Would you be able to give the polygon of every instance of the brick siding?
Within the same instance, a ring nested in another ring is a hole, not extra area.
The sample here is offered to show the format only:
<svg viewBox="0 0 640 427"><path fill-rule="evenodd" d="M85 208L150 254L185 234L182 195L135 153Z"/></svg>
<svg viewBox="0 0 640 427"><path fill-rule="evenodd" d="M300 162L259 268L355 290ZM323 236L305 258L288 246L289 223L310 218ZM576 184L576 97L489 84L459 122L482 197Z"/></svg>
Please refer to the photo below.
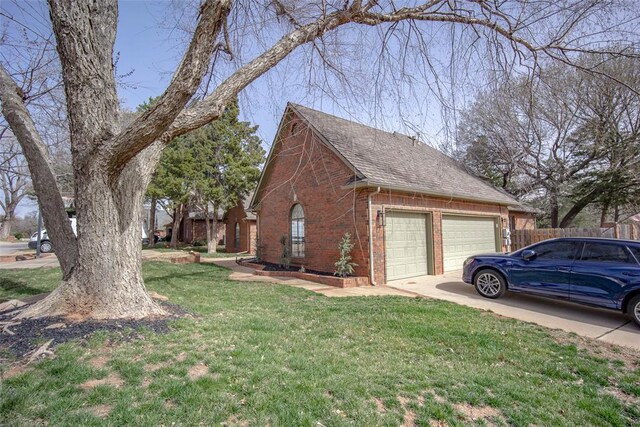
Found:
<svg viewBox="0 0 640 427"><path fill-rule="evenodd" d="M247 216L241 200L237 205L227 211L225 216L226 230L226 252L230 253L237 252L247 252L254 255L256 251L256 220L246 220ZM235 236L236 223L239 224L240 232L240 239L237 243Z"/></svg>

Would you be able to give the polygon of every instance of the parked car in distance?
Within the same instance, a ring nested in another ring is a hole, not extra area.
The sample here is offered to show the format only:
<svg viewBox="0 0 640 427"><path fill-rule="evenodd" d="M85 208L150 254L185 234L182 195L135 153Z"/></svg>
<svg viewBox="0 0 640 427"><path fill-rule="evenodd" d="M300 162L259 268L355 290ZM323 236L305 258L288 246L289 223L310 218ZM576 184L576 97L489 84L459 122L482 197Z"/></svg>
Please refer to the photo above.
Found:
<svg viewBox="0 0 640 427"><path fill-rule="evenodd" d="M593 238L559 238L547 240L507 254L491 254L469 257L463 264L463 279L465 283L473 284L480 295L487 298L500 298L506 291L521 292L542 296L563 299L579 303L621 311L629 316L640 326L640 241Z"/></svg>
<svg viewBox="0 0 640 427"><path fill-rule="evenodd" d="M54 252L54 247L50 240L46 229L43 228L41 231L41 236L40 249L41 253L49 253ZM32 234L28 243L28 247L31 249L37 249L38 232L37 231ZM149 241L145 230L143 225L142 230L142 245L148 245ZM70 218L69 220L71 224L73 232L77 235L76 222L76 218ZM157 236L155 240L157 243Z"/></svg>

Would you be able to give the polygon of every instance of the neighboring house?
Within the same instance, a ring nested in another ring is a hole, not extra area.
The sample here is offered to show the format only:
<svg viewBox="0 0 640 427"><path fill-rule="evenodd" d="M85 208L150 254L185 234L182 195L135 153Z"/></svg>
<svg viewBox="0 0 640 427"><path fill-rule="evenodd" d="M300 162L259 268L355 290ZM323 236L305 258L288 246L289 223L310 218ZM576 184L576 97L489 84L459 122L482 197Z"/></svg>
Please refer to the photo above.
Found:
<svg viewBox="0 0 640 427"><path fill-rule="evenodd" d="M258 237L263 261L278 263L282 253L281 236L286 236L293 265L333 273L335 263L339 256L338 245L344 233L350 233L354 244L352 254L356 276L369 276L372 282L380 284L392 280L427 274L438 274L461 269L464 261L469 255L505 250L502 230L510 228L510 217L514 217L514 226L532 227L533 215L514 198L464 171L454 160L435 149L413 138L397 133L389 133L294 104L288 104L281 122L251 205L258 215Z"/></svg>
<svg viewBox="0 0 640 427"><path fill-rule="evenodd" d="M243 200L238 202L237 205L227 211L224 216L224 221L226 225L226 252L246 252L252 254L256 254L257 244L257 229L255 213L251 212L249 208L253 193L252 193Z"/></svg>
<svg viewBox="0 0 640 427"><path fill-rule="evenodd" d="M525 229L536 229L536 214L540 213L537 209L524 205L520 204L518 205L512 205L508 206L509 214L509 228L511 231Z"/></svg>
<svg viewBox="0 0 640 427"><path fill-rule="evenodd" d="M178 241L188 244L192 244L195 242L199 242L206 245L207 240L206 231L206 226L204 212L195 208L186 208L179 229ZM217 245L224 245L225 231L225 225L222 216L222 211L218 210L216 217L218 226L217 233ZM213 213L209 213L210 220L213 219ZM214 226L213 221L209 225Z"/></svg>

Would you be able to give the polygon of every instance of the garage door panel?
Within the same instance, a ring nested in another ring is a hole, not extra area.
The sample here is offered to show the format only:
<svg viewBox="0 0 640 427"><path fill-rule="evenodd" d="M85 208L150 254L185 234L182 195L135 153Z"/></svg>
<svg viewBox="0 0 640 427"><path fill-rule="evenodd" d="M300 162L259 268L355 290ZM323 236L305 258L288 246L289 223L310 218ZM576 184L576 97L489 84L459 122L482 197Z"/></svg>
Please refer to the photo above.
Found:
<svg viewBox="0 0 640 427"><path fill-rule="evenodd" d="M386 265L387 280L394 280L421 275L428 274L427 251L427 234L426 215L422 214L399 212L386 212L385 239Z"/></svg>
<svg viewBox="0 0 640 427"><path fill-rule="evenodd" d="M496 252L496 228L494 218L478 217L450 216L443 216L442 223L443 263L445 272L449 271L460 270L465 259L470 256L485 252Z"/></svg>

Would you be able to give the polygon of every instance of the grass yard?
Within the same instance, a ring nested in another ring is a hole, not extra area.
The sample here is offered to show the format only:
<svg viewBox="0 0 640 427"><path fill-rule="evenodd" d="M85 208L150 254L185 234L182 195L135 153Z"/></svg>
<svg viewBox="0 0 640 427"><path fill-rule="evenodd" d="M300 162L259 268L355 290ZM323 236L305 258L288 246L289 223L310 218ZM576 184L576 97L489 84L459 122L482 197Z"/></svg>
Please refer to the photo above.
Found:
<svg viewBox="0 0 640 427"><path fill-rule="evenodd" d="M212 265L148 263L143 267L148 287L193 312L197 316L174 321L168 335L144 334L144 340L124 341L100 332L86 342L75 342L58 346L55 359L40 361L21 374L5 379L0 387L0 425L164 425L377 426L536 425L541 426L636 425L640 423L640 361L596 342L588 351L580 347L578 338L446 302L396 297L330 298L287 286L229 281L227 271ZM36 293L53 288L59 276L58 270L3 271L0 280L0 299Z"/></svg>
<svg viewBox="0 0 640 427"><path fill-rule="evenodd" d="M208 254L206 246L180 246L176 249L165 247L166 242L161 242L152 247L150 246L145 246L142 250L147 250L152 249L159 252L174 252L185 251L189 252L191 251L200 253L201 257L208 258L244 258L251 257L253 256L246 253L237 253L231 252L227 253L224 246L219 246L216 253Z"/></svg>

